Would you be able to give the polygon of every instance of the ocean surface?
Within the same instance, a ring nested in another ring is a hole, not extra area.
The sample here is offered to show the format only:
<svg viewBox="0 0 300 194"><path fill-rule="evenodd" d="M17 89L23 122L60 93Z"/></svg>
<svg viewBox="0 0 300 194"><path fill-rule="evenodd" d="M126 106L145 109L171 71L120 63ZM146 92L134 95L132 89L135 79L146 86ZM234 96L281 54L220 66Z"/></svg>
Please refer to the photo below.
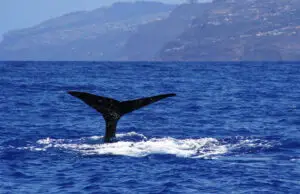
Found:
<svg viewBox="0 0 300 194"><path fill-rule="evenodd" d="M0 62L0 193L115 193L271 193L300 193L300 63L158 63L144 62L126 63L94 62ZM81 101L67 94L68 90L83 91L120 100L128 100L166 93L177 93L176 97L168 98L122 117L118 124L117 142L104 145L103 140L105 124L101 115Z"/></svg>

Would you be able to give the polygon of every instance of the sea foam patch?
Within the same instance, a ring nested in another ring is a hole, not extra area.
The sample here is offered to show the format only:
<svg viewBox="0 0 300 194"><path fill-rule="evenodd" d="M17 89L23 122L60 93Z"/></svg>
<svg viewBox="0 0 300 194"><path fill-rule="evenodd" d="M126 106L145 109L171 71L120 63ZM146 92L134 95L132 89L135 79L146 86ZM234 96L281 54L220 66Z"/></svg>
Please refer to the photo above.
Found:
<svg viewBox="0 0 300 194"><path fill-rule="evenodd" d="M139 134L129 133L128 136L136 135L145 139L141 141L118 141L113 143L105 144L101 143L97 144L91 144L84 142L79 142L75 143L69 142L65 142L60 139L54 139L48 138L39 140L36 142L46 148L57 148L64 149L79 152L85 155L121 155L135 157L142 157L153 154L169 154L174 155L178 157L183 157L204 158L218 155L223 154L227 152L226 146L219 144L218 140L211 138L192 139L188 139L180 140L172 138L155 138L147 140L147 138ZM100 138L93 137L88 139L98 140L102 138ZM119 135L122 137L127 136L124 134ZM40 147L37 151L41 150Z"/></svg>
<svg viewBox="0 0 300 194"><path fill-rule="evenodd" d="M245 139L243 138L234 142L227 142L213 138L185 139L178 139L169 137L161 138L148 138L142 134L140 134L133 132L123 134L117 134L117 141L112 143L103 143L103 136L98 136L86 137L78 139L57 139L47 138L38 140L35 145L31 145L20 149L27 149L33 151L45 151L51 148L77 152L84 155L120 155L134 157L142 157L154 154L165 154L188 158L214 158L229 153L234 153L238 150L243 150L259 148L260 149L261 147L268 148L273 146L268 141L256 139Z"/></svg>
<svg viewBox="0 0 300 194"><path fill-rule="evenodd" d="M36 146L29 146L27 149L38 151L44 151L50 148L55 148L74 151L86 155L120 155L134 157L142 157L153 154L167 154L174 155L178 157L201 158L207 158L223 154L227 152L227 149L225 145L221 145L217 139L211 138L189 139L177 139L169 137L163 138L154 138L148 139L145 135L133 132L123 134L117 134L117 141L113 143L105 144L102 141L104 136L95 136L72 140L66 139L57 139L47 138L38 140Z"/></svg>

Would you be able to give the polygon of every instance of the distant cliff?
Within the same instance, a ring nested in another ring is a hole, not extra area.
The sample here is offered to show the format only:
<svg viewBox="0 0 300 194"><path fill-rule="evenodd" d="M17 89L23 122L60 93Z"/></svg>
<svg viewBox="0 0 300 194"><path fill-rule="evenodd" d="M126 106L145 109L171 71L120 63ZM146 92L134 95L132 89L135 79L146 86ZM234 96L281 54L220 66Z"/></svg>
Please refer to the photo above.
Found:
<svg viewBox="0 0 300 194"><path fill-rule="evenodd" d="M77 12L66 15L44 22L39 25L30 28L7 33L0 45L0 60L126 60L170 60L175 61L179 60L186 61L267 61L300 60L300 0L216 0L212 3L192 4L184 4L177 6L153 2L117 3L110 7L102 8L88 12Z"/></svg>
<svg viewBox="0 0 300 194"><path fill-rule="evenodd" d="M128 39L136 31L138 26L166 18L175 5L169 5L161 3L151 2L137 2L135 3L116 3L109 7L100 8L92 11L71 13L63 16L46 21L36 26L29 28L10 32L4 35L3 40L0 45L0 60L117 60L120 53Z"/></svg>
<svg viewBox="0 0 300 194"><path fill-rule="evenodd" d="M201 18L207 9L211 8L211 3L206 4L193 4L195 5L185 4L181 5L175 8L169 16L169 17L153 22L142 25L138 27L136 32L129 38L121 52L122 59L127 60L156 60L156 57L163 46L169 42L175 39L185 31L192 23L194 18L199 17Z"/></svg>
<svg viewBox="0 0 300 194"><path fill-rule="evenodd" d="M188 29L175 39L167 43L160 51L158 58L162 60L219 61L254 61L252 60L265 61L300 60L300 2L295 0L268 0L262 1L256 0L234 1L219 0L214 2L210 9L202 16L196 18Z"/></svg>

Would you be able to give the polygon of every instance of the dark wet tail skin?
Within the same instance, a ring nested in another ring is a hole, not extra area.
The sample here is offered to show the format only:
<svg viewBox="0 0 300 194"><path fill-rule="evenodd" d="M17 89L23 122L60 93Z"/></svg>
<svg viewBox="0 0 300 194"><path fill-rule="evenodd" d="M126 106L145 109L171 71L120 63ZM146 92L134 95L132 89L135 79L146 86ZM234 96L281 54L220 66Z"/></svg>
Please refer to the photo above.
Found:
<svg viewBox="0 0 300 194"><path fill-rule="evenodd" d="M126 101L120 101L110 98L95 95L83 92L69 91L68 93L73 96L80 99L90 106L95 109L102 114L105 120L106 124L106 131L104 139L104 142L111 142L115 138L117 123L121 117L126 114L134 111L158 101L168 97L176 96L176 94L166 94L139 99Z"/></svg>

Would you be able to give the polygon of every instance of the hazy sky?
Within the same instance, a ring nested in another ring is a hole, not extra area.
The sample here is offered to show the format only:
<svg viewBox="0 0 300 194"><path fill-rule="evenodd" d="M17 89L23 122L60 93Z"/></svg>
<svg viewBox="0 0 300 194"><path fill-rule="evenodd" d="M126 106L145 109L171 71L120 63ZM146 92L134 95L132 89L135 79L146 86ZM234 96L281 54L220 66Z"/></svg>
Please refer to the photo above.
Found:
<svg viewBox="0 0 300 194"><path fill-rule="evenodd" d="M98 8L102 6L111 4L115 2L124 1L134 1L132 0L0 0L0 41L2 34L10 30L28 27L32 26L52 17L56 17L69 12L81 10L89 10ZM155 0L160 2L169 3L180 3L186 0Z"/></svg>

